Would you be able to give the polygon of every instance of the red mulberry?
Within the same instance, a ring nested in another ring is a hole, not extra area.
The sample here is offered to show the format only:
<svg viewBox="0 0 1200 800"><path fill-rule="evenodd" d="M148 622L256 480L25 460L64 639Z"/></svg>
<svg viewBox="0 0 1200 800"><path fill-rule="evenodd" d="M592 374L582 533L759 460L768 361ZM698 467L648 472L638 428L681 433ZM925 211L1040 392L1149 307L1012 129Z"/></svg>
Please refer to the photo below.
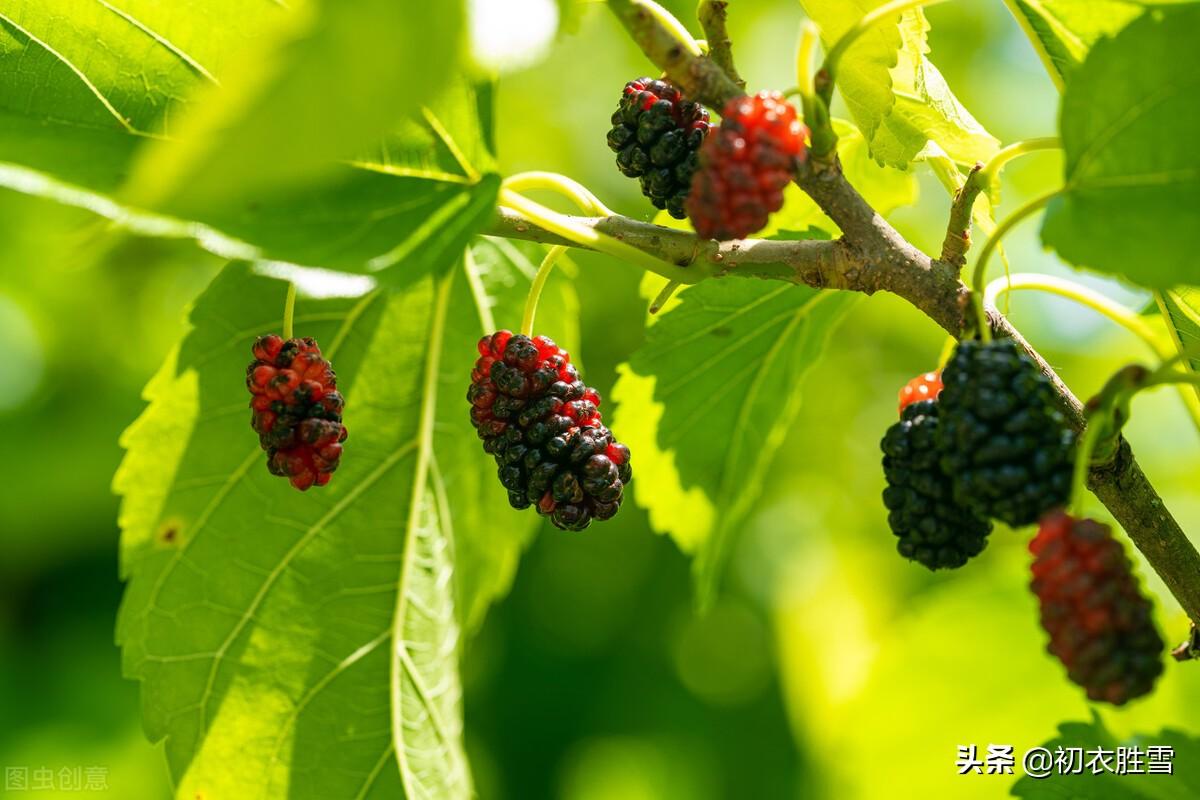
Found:
<svg viewBox="0 0 1200 800"><path fill-rule="evenodd" d="M765 227L770 214L781 209L784 199L783 190L792 179L796 161L804 159L806 128L798 119L795 109L777 92L762 92L754 96L735 98L726 104L719 129L708 137L700 151L699 163L686 204L686 211L700 237L724 240L744 237Z"/></svg>
<svg viewBox="0 0 1200 800"><path fill-rule="evenodd" d="M484 450L497 460L499 480L508 492L509 504L518 509L533 506L562 530L584 530L593 519L606 520L615 515L623 499L623 488L632 478L629 449L613 439L611 432L601 422L599 394L582 383L567 353L546 336L530 337L503 330L482 338L466 398L471 405L470 419L483 443Z"/></svg>
<svg viewBox="0 0 1200 800"><path fill-rule="evenodd" d="M1057 511L1044 518L1029 548L1035 557L1031 587L1040 602L1041 623L1050 636L1048 650L1064 664L1072 681L1084 687L1090 699L1119 705L1149 692L1163 669L1164 644L1154 624L1151 603L1142 594L1121 545L1112 536L1109 527L1090 519L1077 519Z"/></svg>
<svg viewBox="0 0 1200 800"><path fill-rule="evenodd" d="M255 360L247 367L246 382L251 394L252 424L268 457L267 465L271 474L287 477L295 488L302 490L327 484L338 466L347 432L341 417L344 401L336 386L336 375L312 338L294 338L286 340L276 335L265 335L256 340L252 350Z"/></svg>

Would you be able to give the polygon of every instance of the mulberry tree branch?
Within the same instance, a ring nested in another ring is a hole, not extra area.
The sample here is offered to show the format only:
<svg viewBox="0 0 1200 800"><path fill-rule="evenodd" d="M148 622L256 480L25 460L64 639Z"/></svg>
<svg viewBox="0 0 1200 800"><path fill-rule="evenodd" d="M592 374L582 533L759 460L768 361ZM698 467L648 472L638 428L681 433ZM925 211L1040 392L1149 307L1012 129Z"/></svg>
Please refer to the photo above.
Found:
<svg viewBox="0 0 1200 800"><path fill-rule="evenodd" d="M726 29L727 8L728 4L727 0L700 0L697 13L701 26L705 33L711 59L719 66L740 89L745 89L745 81L740 78L735 66L732 53L732 44Z"/></svg>
<svg viewBox="0 0 1200 800"><path fill-rule="evenodd" d="M743 94L742 90L718 63L709 56L696 55L671 26L663 24L658 7L644 0L608 0L608 5L636 42L688 97L716 109L722 109L728 100Z"/></svg>
<svg viewBox="0 0 1200 800"><path fill-rule="evenodd" d="M698 280L711 277L755 277L865 293L888 291L905 299L954 337L969 329L969 288L959 279L961 253L952 247L947 260L931 258L912 245L872 208L844 176L838 160L798 163L796 182L843 232L836 241L702 240L693 234L620 217L578 217L573 220L677 265L696 269ZM1135 460L1127 442L1122 438L1107 462L1094 465L1088 477L1089 487L1133 540L1192 621L1200 621L1200 556ZM690 95L718 107L740 90L715 62L693 53L639 0L608 0L611 7L649 58ZM1053 385L1059 405L1075 430L1084 428L1083 406L1052 368L997 309L986 308L989 326L996 336L1012 338L1021 345ZM503 207L488 233L558 245L567 243ZM954 204L950 234L969 242L969 207L975 196L964 191Z"/></svg>

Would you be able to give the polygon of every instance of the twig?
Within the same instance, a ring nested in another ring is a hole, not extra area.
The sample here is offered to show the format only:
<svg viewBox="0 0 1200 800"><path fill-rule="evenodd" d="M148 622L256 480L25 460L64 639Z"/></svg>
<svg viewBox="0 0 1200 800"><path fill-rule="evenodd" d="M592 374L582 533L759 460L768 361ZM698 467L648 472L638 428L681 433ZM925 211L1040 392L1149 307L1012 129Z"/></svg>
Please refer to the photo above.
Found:
<svg viewBox="0 0 1200 800"><path fill-rule="evenodd" d="M966 265L965 255L971 244L972 213L975 201L984 187L984 182L980 177L984 165L978 161L971 170L962 186L955 192L951 208L947 231L942 247L941 260L960 268Z"/></svg>
<svg viewBox="0 0 1200 800"><path fill-rule="evenodd" d="M709 56L740 89L745 89L746 83L739 75L735 66L732 53L732 43L728 35L726 27L727 8L728 4L727 0L700 0L697 12L698 19L705 34L709 49Z"/></svg>

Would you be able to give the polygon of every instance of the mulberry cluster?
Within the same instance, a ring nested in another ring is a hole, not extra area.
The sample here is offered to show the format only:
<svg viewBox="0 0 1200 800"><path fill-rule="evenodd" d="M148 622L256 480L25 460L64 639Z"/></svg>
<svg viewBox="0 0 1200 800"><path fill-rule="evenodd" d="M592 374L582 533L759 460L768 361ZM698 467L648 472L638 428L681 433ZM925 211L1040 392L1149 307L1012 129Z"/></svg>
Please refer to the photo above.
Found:
<svg viewBox="0 0 1200 800"><path fill-rule="evenodd" d="M1040 602L1041 622L1051 638L1047 649L1063 663L1071 680L1085 688L1089 699L1121 705L1150 691L1163 669L1162 656L1164 644L1153 622L1150 602L1142 595L1128 559L1107 526L1090 519L1076 519L1060 512L1046 516L1029 548L1034 555L1032 589Z"/></svg>
<svg viewBox="0 0 1200 800"><path fill-rule="evenodd" d="M944 387L938 399L941 410L938 438L943 471L954 478L954 498L959 503L972 508L982 516L998 519L1014 527L1034 523L1045 513L1066 504L1071 490L1075 437L1055 405L1054 391L1046 377L1012 339L984 342L969 340L961 342L941 374Z"/></svg>
<svg viewBox="0 0 1200 800"><path fill-rule="evenodd" d="M755 96L735 98L726 104L719 129L708 137L700 151L699 163L686 204L686 211L700 237L724 240L744 237L765 227L770 214L781 209L784 199L783 190L793 177L796 161L805 157L805 138L807 130L797 117L794 107L778 92L761 92Z"/></svg>
<svg viewBox="0 0 1200 800"><path fill-rule="evenodd" d="M338 466L347 432L341 417L344 401L336 386L336 375L313 338L293 338L285 340L277 335L266 335L257 339L252 349L254 359L247 368L246 382L251 395L252 427L258 433L261 446L268 454L267 467L272 474L287 477L295 488L302 490L327 484Z"/></svg>
<svg viewBox="0 0 1200 800"><path fill-rule="evenodd" d="M898 538L897 548L902 556L920 563L931 570L960 567L985 548L992 524L954 500L951 479L941 471L937 437L939 424L937 403L932 400L920 400L904 406L900 421L889 428L880 445L884 453L883 466L887 484L883 496L891 529Z"/></svg>
<svg viewBox="0 0 1200 800"><path fill-rule="evenodd" d="M674 218L683 219L686 215L684 205L697 163L697 153L710 128L708 111L699 104L685 100L674 86L664 81L645 77L626 83L618 110L611 116L612 127L607 136L607 144L617 155L617 166L625 176L639 178L643 193L658 209L666 209Z"/></svg>
<svg viewBox="0 0 1200 800"><path fill-rule="evenodd" d="M622 501L624 485L631 481L630 453L601 422L599 394L583 384L567 353L544 335L532 338L502 330L481 339L467 397L471 405L470 417L487 453L495 457L501 484L507 489L510 504L519 510L531 506L563 530L583 530L593 519L606 520L615 515Z"/></svg>

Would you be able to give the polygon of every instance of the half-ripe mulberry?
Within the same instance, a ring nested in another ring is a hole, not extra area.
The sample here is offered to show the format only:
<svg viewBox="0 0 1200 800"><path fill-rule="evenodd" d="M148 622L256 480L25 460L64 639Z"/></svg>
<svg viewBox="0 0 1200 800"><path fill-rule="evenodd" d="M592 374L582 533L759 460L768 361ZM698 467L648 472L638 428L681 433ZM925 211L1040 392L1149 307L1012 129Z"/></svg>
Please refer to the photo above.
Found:
<svg viewBox="0 0 1200 800"><path fill-rule="evenodd" d="M725 105L720 128L710 134L700 151L699 163L686 204L687 214L700 237L724 240L744 237L765 227L769 215L783 207L785 186L792 180L797 162L805 157L807 129L799 120L793 106L778 92L761 92L755 96L734 98Z"/></svg>
<svg viewBox="0 0 1200 800"><path fill-rule="evenodd" d="M1152 604L1141 592L1121 544L1113 538L1109 527L1091 519L1076 519L1059 511L1046 516L1029 548L1034 555L1031 588L1039 600L1041 623L1050 636L1048 651L1063 663L1071 680L1085 689L1090 699L1119 705L1150 692L1163 669L1164 643L1152 619Z"/></svg>
<svg viewBox="0 0 1200 800"><path fill-rule="evenodd" d="M563 530L584 530L593 519L606 520L615 515L623 499L623 488L632 479L629 448L616 441L601 420L599 395L581 381L568 353L545 336L529 337L502 330L481 339L466 399L471 405L470 418L487 452L495 458L501 484L506 488L511 506L519 510L531 506Z"/></svg>
<svg viewBox="0 0 1200 800"><path fill-rule="evenodd" d="M639 179L643 194L659 209L666 209L674 218L683 219L686 215L684 205L697 164L697 153L710 128L708 112L703 106L684 99L677 88L665 81L646 77L627 82L617 111L611 117L612 126L607 136L608 147L617 154L617 167L624 175Z"/></svg>
<svg viewBox="0 0 1200 800"><path fill-rule="evenodd" d="M295 488L302 490L327 484L338 466L347 432L342 422L343 397L337 390L335 373L313 338L293 338L285 340L276 334L259 337L252 349L254 359L247 368L246 382L251 395L252 427L258 433L261 447L268 454L267 465L271 474L287 477Z"/></svg>
<svg viewBox="0 0 1200 800"><path fill-rule="evenodd" d="M931 400L921 400L904 407L900 421L889 428L880 445L884 453L883 466L887 484L883 494L889 525L897 538L897 549L902 556L918 562L931 570L960 567L985 548L991 528L991 523L953 499L952 480L942 472L937 444L938 404Z"/></svg>
<svg viewBox="0 0 1200 800"><path fill-rule="evenodd" d="M1034 523L1048 511L1065 506L1070 496L1076 437L1055 404L1055 394L1047 378L1013 340L1007 339L986 343L974 340L961 341L942 373L943 389L939 396L940 420L938 439L944 472L954 477L955 501L974 508L980 515L998 519L1013 527Z"/></svg>
<svg viewBox="0 0 1200 800"><path fill-rule="evenodd" d="M911 379L901 390L899 394L899 410L901 414L908 405L924 400L936 400L940 394L943 387L940 370L925 373Z"/></svg>

